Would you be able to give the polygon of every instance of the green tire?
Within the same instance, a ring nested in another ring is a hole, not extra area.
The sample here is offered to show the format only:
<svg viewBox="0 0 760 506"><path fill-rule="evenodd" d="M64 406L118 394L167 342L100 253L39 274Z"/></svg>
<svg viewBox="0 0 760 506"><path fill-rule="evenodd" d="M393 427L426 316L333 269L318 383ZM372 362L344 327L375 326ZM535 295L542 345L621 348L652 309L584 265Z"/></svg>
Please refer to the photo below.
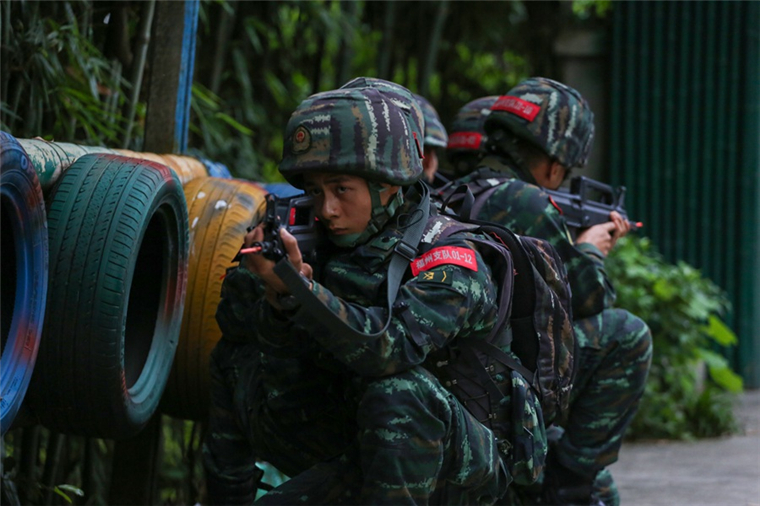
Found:
<svg viewBox="0 0 760 506"><path fill-rule="evenodd" d="M50 274L47 307L43 337L30 393L31 408L45 426L61 433L101 438L120 439L133 436L145 426L157 408L171 368L178 340L183 311L188 269L188 219L186 202L179 179L169 168L157 163L114 155L91 154L80 157L60 178L48 198L48 221L50 252Z"/></svg>

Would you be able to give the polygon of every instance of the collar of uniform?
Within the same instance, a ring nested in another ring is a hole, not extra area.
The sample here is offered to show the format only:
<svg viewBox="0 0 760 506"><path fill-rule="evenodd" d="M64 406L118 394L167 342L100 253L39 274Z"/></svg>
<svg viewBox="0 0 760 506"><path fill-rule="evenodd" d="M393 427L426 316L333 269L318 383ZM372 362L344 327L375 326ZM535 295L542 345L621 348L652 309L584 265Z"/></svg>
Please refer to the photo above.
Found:
<svg viewBox="0 0 760 506"><path fill-rule="evenodd" d="M364 243L356 247L351 253L353 261L364 268L367 272L374 273L390 258L393 248L403 236L403 230L399 225L399 220L405 220L416 208L420 200L420 192L412 185L404 195L404 202L396 211L393 218L376 234Z"/></svg>
<svg viewBox="0 0 760 506"><path fill-rule="evenodd" d="M537 182L530 172L523 171L516 167L512 161L507 158L492 154L485 157L480 163L480 167L486 167L510 178L519 179L525 182L538 186Z"/></svg>

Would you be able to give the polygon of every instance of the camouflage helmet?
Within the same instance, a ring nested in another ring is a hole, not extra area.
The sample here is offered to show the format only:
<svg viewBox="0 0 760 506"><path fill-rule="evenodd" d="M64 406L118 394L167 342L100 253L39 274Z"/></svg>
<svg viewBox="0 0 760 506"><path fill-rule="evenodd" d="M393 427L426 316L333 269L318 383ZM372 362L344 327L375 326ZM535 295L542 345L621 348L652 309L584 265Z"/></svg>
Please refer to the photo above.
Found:
<svg viewBox="0 0 760 506"><path fill-rule="evenodd" d="M313 95L304 100L291 115L285 130L283 157L278 170L294 186L303 188L303 174L307 172L333 172L359 176L369 180L404 186L416 183L422 172L422 149L420 141L424 127L422 112L409 91L405 88L392 82L370 78L356 78L339 89Z"/></svg>
<svg viewBox="0 0 760 506"><path fill-rule="evenodd" d="M425 135L423 144L438 147L446 147L448 140L448 136L446 130L441 121L437 112L431 103L425 98L415 93L414 96L422 110L424 116L425 126Z"/></svg>
<svg viewBox="0 0 760 506"><path fill-rule="evenodd" d="M587 162L593 141L594 133L593 114L588 104L578 91L561 83L546 78L534 77L523 81L495 102L485 123L485 130L487 134L499 129L507 130L535 145L567 168L583 167Z"/></svg>
<svg viewBox="0 0 760 506"><path fill-rule="evenodd" d="M486 119L491 112L491 107L499 98L499 96L488 96L476 99L464 105L458 112L453 122L447 146L447 150L451 153L456 152L471 152L476 153L484 150L486 140L485 135L484 124Z"/></svg>

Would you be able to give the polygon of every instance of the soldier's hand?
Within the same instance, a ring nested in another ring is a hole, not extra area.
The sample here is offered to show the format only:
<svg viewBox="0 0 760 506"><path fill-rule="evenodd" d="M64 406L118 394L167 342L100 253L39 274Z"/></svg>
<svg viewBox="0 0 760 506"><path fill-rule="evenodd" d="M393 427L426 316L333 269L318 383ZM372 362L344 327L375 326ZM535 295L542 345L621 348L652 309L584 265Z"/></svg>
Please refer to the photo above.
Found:
<svg viewBox="0 0 760 506"><path fill-rule="evenodd" d="M303 277L309 281L312 280L313 271L311 266L307 263L303 262L302 254L299 248L296 238L285 229L281 227L280 231L280 235L287 254L290 261L296 269Z"/></svg>
<svg viewBox="0 0 760 506"><path fill-rule="evenodd" d="M613 247L617 240L627 235L631 228L630 222L622 217L617 211L612 211L610 214L611 221L615 224L615 229L613 233Z"/></svg>
<svg viewBox="0 0 760 506"><path fill-rule="evenodd" d="M243 256L242 265L247 269L258 276L264 282L268 289L273 291L278 294L286 294L290 292L287 287L283 282L274 272L275 262L266 258L262 254L250 253ZM283 228L280 231L280 236L289 260L293 265L295 269L301 273L307 280L311 281L312 277L312 269L310 265L303 262L302 256L296 240L288 231ZM264 232L263 225L259 225L245 236L245 243L246 247L251 247L253 243L263 241L264 237Z"/></svg>

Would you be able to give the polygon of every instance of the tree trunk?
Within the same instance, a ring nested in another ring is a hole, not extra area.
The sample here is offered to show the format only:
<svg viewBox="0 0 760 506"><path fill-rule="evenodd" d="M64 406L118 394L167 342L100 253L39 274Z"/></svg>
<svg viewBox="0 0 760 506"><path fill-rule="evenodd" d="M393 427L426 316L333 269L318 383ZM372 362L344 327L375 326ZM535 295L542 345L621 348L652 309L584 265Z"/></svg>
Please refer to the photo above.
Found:
<svg viewBox="0 0 760 506"><path fill-rule="evenodd" d="M440 41L448 12L448 4L447 0L440 0L437 7L434 22L430 34L430 38L426 58L421 70L419 78L419 93L424 96L427 96L430 79L435 69L435 65Z"/></svg>
<svg viewBox="0 0 760 506"><path fill-rule="evenodd" d="M218 96L221 83L221 77L226 58L228 44L234 23L237 9L237 2L231 2L227 4L229 8L225 8L225 6L221 6L221 14L218 29L216 30L217 38L213 60L209 89Z"/></svg>
<svg viewBox="0 0 760 506"><path fill-rule="evenodd" d="M125 119L127 123L122 148L128 149L131 138L131 133L133 126L136 107L139 100L146 60L155 9L155 0L149 0L143 4L140 21L135 43L135 59L133 63L130 81L132 85L132 90L126 105Z"/></svg>
<svg viewBox="0 0 760 506"><path fill-rule="evenodd" d="M382 41L378 53L378 77L388 80L391 79L390 57L393 51L394 30L396 18L396 9L397 1L384 2L385 11Z"/></svg>

